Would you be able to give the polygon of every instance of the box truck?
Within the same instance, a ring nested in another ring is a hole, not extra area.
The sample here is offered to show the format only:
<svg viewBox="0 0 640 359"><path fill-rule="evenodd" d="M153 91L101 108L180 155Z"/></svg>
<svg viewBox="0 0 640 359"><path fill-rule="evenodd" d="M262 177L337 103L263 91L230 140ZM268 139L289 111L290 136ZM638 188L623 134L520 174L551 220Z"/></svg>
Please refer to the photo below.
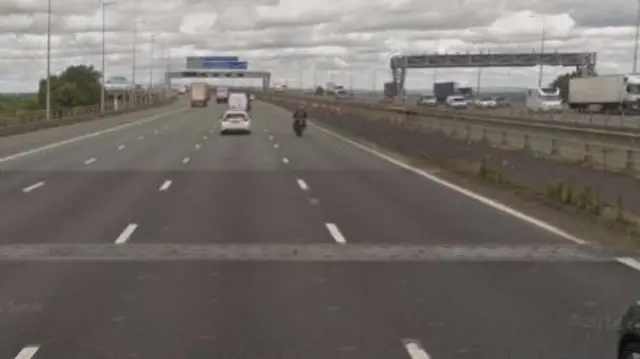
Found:
<svg viewBox="0 0 640 359"><path fill-rule="evenodd" d="M592 77L575 78L569 79L568 96L568 104L571 109L582 112L588 110L596 112L612 112L617 113L628 112L632 112L640 110L640 74L619 74L617 75L604 75Z"/></svg>

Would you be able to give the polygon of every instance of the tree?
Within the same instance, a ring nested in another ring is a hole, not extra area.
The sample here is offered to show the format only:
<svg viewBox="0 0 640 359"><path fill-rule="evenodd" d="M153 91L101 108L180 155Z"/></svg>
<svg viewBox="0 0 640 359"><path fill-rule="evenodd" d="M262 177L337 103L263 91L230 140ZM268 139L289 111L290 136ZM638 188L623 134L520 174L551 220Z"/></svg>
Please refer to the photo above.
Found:
<svg viewBox="0 0 640 359"><path fill-rule="evenodd" d="M51 76L51 106L55 109L94 105L100 102L101 85L100 81L101 73L95 70L93 66L79 65L67 67L61 74ZM41 79L39 83L38 102L41 108L46 108L46 79Z"/></svg>
<svg viewBox="0 0 640 359"><path fill-rule="evenodd" d="M563 101L568 101L569 87L569 80L573 78L581 77L581 73L574 71L573 72L560 75L552 82L549 86L553 88L558 88L560 91L560 96ZM598 74L593 74L596 75Z"/></svg>
<svg viewBox="0 0 640 359"><path fill-rule="evenodd" d="M325 92L322 86L317 86L315 90L315 94L318 95L324 95L325 93Z"/></svg>

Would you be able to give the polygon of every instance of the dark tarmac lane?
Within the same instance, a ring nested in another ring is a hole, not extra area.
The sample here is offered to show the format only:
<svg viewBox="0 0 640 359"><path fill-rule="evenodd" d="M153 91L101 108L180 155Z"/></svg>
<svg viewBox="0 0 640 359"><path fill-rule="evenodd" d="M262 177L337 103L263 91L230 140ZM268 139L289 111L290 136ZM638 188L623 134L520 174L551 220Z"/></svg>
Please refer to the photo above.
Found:
<svg viewBox="0 0 640 359"><path fill-rule="evenodd" d="M299 139L290 130L290 114L274 106L256 103L251 136L219 136L217 129L222 108L182 109L184 104L114 119L0 139L0 357L21 359L194 358L310 359L587 358L613 358L615 353L615 324L627 305L640 296L640 272L506 212L489 206L371 154L314 125Z"/></svg>

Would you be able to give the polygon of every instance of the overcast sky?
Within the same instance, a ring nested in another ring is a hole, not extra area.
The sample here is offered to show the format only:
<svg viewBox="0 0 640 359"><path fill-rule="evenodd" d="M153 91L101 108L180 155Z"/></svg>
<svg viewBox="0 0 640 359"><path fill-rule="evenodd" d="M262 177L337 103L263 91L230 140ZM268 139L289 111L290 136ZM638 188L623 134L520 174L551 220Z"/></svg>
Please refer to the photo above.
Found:
<svg viewBox="0 0 640 359"><path fill-rule="evenodd" d="M447 1L406 0L118 0L106 7L107 76L122 76L131 79L134 23L139 20L137 55L138 68L136 78L146 83L149 79L151 36L155 35L154 81L160 81L170 52L173 69L184 67L185 57L191 55L236 55L248 61L250 69L271 71L275 80L287 81L289 85L310 87L316 81L323 83L331 79L348 86L365 89L381 88L382 83L389 80L388 58L397 53L484 51L531 51L539 47L544 22L548 49L562 51L597 51L599 73L629 72L632 68L635 18L638 1L634 0L454 0ZM47 0L0 0L0 91L33 91L46 70ZM57 72L72 64L93 64L99 69L101 65L101 2L97 0L52 0L52 71ZM537 69L483 69L482 85L495 87L512 86L522 87L535 86L537 82ZM438 80L450 79L476 85L476 70L438 70ZM411 70L407 88L430 88L434 70ZM569 71L569 68L546 68L544 81L549 82L559 73Z"/></svg>

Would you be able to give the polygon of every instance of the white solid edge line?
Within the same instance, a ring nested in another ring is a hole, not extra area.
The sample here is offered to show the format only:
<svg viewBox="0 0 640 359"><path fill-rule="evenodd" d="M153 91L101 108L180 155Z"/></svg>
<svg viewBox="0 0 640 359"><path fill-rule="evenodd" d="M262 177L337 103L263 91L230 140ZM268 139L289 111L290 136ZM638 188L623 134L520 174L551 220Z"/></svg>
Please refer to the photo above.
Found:
<svg viewBox="0 0 640 359"><path fill-rule="evenodd" d="M45 183L44 181L40 181L40 182L34 184L30 186L23 188L23 192L27 193L32 191L45 185Z"/></svg>
<svg viewBox="0 0 640 359"><path fill-rule="evenodd" d="M340 244L346 244L346 240L337 226L333 223L326 223L325 225L328 230L335 241Z"/></svg>
<svg viewBox="0 0 640 359"><path fill-rule="evenodd" d="M553 234L578 244L586 244L587 242L557 227L496 201L454 184L442 179L435 175L431 174L412 166L397 160L366 146L356 142L319 125L312 123L313 126L326 133L350 144L402 168L408 170L442 186L478 201L497 210L531 224Z"/></svg>
<svg viewBox="0 0 640 359"><path fill-rule="evenodd" d="M132 223L127 226L114 242L116 244L122 244L126 243L131 236L137 228L139 226L136 224Z"/></svg>
<svg viewBox="0 0 640 359"><path fill-rule="evenodd" d="M309 188L306 182L302 179L297 179L297 183L299 187L303 190L308 190Z"/></svg>
<svg viewBox="0 0 640 359"><path fill-rule="evenodd" d="M190 161L190 157L186 157L182 160L182 164L186 164Z"/></svg>
<svg viewBox="0 0 640 359"><path fill-rule="evenodd" d="M282 162L286 164L287 163L289 163L289 160L286 158L282 158Z"/></svg>
<svg viewBox="0 0 640 359"><path fill-rule="evenodd" d="M84 163L88 165L88 164L92 164L92 163L96 162L96 158L89 158L91 159L87 159Z"/></svg>
<svg viewBox="0 0 640 359"><path fill-rule="evenodd" d="M170 180L165 180L164 182L159 189L159 191L164 191L168 190L172 183L172 181Z"/></svg>
<svg viewBox="0 0 640 359"><path fill-rule="evenodd" d="M134 126L140 125L187 110L189 108L185 107L158 115L146 118L136 121L116 126L103 130L86 134L46 145L0 158L0 163L3 163L42 152L79 141L99 136Z"/></svg>
<svg viewBox="0 0 640 359"><path fill-rule="evenodd" d="M40 348L40 346L36 345L28 345L30 346L25 346L17 355L14 359L31 359L37 353Z"/></svg>
<svg viewBox="0 0 640 359"><path fill-rule="evenodd" d="M615 260L620 263L635 270L640 271L640 262L637 260L633 258L627 257L619 257L615 258Z"/></svg>
<svg viewBox="0 0 640 359"><path fill-rule="evenodd" d="M414 339L404 339L403 343L409 355L413 359L430 359L429 354L425 351L423 347L419 341Z"/></svg>
<svg viewBox="0 0 640 359"><path fill-rule="evenodd" d="M123 150L126 146L125 145L121 145L116 149L121 150Z"/></svg>

